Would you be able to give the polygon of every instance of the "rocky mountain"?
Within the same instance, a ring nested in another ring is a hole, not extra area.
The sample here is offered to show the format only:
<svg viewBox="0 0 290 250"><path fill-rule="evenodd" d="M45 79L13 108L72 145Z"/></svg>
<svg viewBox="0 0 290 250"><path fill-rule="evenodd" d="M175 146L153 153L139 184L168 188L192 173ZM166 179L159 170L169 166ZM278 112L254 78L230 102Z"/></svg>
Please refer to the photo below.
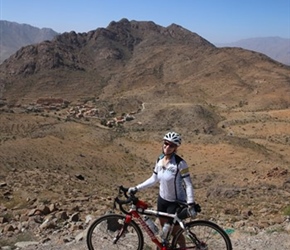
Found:
<svg viewBox="0 0 290 250"><path fill-rule="evenodd" d="M245 39L230 43L220 44L216 44L216 46L221 47L238 47L262 53L279 62L283 63L287 65L290 65L290 39L283 38L279 37L260 37L258 38L253 38Z"/></svg>
<svg viewBox="0 0 290 250"><path fill-rule="evenodd" d="M127 186L136 185L152 174L152 168L161 148L163 135L170 129L182 134L183 144L177 151L188 163L195 188L196 200L203 206L199 218L213 220L233 233L230 237L239 237L239 231L254 234L264 230L289 232L284 222L290 213L289 197L290 193L289 153L290 133L290 66L278 62L260 53L238 48L218 48L197 34L189 31L176 24L164 27L154 23L123 19L117 22L113 21L105 28L101 28L85 33L63 33L51 40L23 47L0 65L0 193L0 220L1 244L13 244L17 238L40 242L56 241L61 244L76 239L88 226L87 216L92 218L112 209L112 201L120 184ZM155 207L157 188L142 192L139 196Z"/></svg>
<svg viewBox="0 0 290 250"><path fill-rule="evenodd" d="M2 20L0 20L0 35L1 39L0 50L0 64L11 55L13 54L22 47L31 44L35 44L46 40L50 40L58 34L58 33L49 28L44 28L40 29L27 24L19 24L19 23Z"/></svg>
<svg viewBox="0 0 290 250"><path fill-rule="evenodd" d="M112 22L106 29L102 28L86 33L65 33L52 40L24 47L18 51L0 67L1 78L4 88L3 97L7 98L10 103L23 98L35 98L35 94L42 96L50 95L63 98L74 98L78 95L93 95L103 99L112 96L118 97L135 96L142 100L153 101L158 95L163 96L163 89L172 99L179 100L182 95L183 102L202 102L207 103L214 102L220 106L234 107L241 102L249 102L257 108L262 105L260 95L268 93L271 97L274 105L288 105L288 96L285 91L278 97L270 95L273 90L272 82L277 81L275 88L287 90L289 78L288 72L290 67L274 62L262 54L236 48L218 48L198 35L174 24L166 28L157 25L151 22L130 22L125 19L118 22ZM268 71L275 72L269 76ZM78 89L73 93L71 89Z"/></svg>
<svg viewBox="0 0 290 250"><path fill-rule="evenodd" d="M24 46L32 44L39 43L46 40L50 40L60 33L58 33L53 30L49 28L44 28L40 29L32 26L28 24L20 24L15 22L11 22L3 20L0 20L1 33L0 58L0 64L6 59L13 54L19 49ZM285 64L290 66L290 40L285 38L277 37L261 37L257 38L251 38L240 40L235 42L227 43L220 43L214 44L218 47L238 47L253 51L262 53L268 56L277 61Z"/></svg>

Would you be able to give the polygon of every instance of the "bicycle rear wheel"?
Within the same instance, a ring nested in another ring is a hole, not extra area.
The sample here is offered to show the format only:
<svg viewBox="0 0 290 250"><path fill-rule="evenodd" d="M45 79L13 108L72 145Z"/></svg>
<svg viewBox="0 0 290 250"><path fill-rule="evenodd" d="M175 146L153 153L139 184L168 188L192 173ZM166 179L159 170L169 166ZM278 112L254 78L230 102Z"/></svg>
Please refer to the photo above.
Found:
<svg viewBox="0 0 290 250"><path fill-rule="evenodd" d="M119 239L115 243L114 241L115 237L120 233L123 228L125 219L126 217L123 215L113 214L109 214L101 217L93 222L90 226L87 233L87 245L89 250L113 250L117 249L136 250L142 250L144 242L144 238L142 233L139 227L136 222L132 221L128 224L128 226Z"/></svg>
<svg viewBox="0 0 290 250"><path fill-rule="evenodd" d="M182 229L178 231L175 237L173 238L172 243L173 249L183 249L182 244L186 243L186 249L204 250L208 250L212 249L217 250L232 250L232 246L230 238L224 230L216 224L212 222L208 221L200 220L196 220L186 224L186 229L187 227L191 235L186 235L185 230Z"/></svg>

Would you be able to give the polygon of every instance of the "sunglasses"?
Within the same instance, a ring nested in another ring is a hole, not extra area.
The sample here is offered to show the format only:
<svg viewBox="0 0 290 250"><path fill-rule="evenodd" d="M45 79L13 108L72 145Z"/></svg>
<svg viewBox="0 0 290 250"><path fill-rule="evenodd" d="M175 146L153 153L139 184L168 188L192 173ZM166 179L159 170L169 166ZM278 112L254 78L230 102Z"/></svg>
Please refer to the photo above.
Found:
<svg viewBox="0 0 290 250"><path fill-rule="evenodd" d="M165 147L169 146L169 148L174 148L177 146L175 144L171 144L171 143L165 141L164 144L164 146L167 146Z"/></svg>

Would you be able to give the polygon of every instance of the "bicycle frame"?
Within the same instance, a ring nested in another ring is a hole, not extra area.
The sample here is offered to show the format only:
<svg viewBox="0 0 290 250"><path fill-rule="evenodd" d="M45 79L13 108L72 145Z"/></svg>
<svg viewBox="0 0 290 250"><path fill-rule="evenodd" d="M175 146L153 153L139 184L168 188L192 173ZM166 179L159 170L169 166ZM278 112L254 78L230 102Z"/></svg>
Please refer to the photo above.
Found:
<svg viewBox="0 0 290 250"><path fill-rule="evenodd" d="M155 217L159 217L159 216L173 219L173 225L177 222L178 222L181 228L185 230L185 226L182 220L178 218L177 213L173 214L165 213L167 212L162 212L151 209L141 209L136 206L137 205L132 205L131 208L128 213L127 212L125 223L128 225L131 221L133 216L137 221L138 221L151 240L156 245L162 250L168 250L167 246L166 241L162 241L161 243L146 223L140 214L145 215L150 215ZM125 230L121 230L120 235L118 238L122 235ZM171 235L173 230L172 226L171 229L169 233L169 235Z"/></svg>

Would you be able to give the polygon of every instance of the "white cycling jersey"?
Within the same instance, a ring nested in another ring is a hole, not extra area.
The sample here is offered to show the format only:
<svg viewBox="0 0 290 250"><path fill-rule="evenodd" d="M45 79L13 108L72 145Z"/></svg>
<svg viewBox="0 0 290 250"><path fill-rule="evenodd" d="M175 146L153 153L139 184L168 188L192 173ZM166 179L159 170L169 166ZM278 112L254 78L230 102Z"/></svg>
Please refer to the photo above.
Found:
<svg viewBox="0 0 290 250"><path fill-rule="evenodd" d="M137 186L138 190L141 190L147 187L153 186L155 183L159 182L160 184L159 193L161 197L165 200L172 202L178 200L185 201L188 203L194 203L194 193L192 183L189 172L188 164L182 159L177 166L175 154L173 156L168 163L164 167L163 162L164 155L161 155L156 163L152 176Z"/></svg>

